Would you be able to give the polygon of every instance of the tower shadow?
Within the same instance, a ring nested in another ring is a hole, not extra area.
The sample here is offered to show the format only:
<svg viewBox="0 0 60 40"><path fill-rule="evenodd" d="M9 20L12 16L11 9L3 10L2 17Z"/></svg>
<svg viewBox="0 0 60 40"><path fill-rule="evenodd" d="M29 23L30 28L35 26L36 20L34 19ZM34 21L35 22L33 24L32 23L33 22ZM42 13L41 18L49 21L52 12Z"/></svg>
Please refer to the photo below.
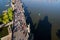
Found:
<svg viewBox="0 0 60 40"><path fill-rule="evenodd" d="M45 16L44 20L39 20L39 22L36 30L34 34L34 40L51 40L51 28L52 24L50 22L49 24L48 17L49 16Z"/></svg>

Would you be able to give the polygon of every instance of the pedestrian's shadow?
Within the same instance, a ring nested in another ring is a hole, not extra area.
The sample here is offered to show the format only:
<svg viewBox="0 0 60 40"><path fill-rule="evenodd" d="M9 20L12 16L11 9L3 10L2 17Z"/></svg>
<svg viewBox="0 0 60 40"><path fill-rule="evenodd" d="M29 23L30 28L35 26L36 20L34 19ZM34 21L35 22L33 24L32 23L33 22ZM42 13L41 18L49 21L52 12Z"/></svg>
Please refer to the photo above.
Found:
<svg viewBox="0 0 60 40"><path fill-rule="evenodd" d="M34 40L51 40L51 28L52 24L50 22L49 24L48 17L49 16L45 16L44 20L39 20L39 22L36 30L34 34Z"/></svg>

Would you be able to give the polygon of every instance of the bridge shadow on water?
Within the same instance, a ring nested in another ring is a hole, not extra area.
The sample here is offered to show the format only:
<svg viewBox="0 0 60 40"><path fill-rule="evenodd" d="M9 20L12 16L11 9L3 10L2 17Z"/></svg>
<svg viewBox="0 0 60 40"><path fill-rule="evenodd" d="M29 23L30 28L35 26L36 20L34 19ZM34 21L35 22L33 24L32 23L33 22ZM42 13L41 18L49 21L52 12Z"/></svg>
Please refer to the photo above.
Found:
<svg viewBox="0 0 60 40"><path fill-rule="evenodd" d="M48 17L49 16L45 16L44 20L39 20L39 22L36 29L35 30L36 25L35 27L36 24L34 25L32 20L30 16L31 12L28 11L26 6L24 4L25 15L27 24L31 23L30 24L31 32L32 33L34 34L33 38L35 39L31 39L32 37L31 35L29 39L30 40L51 40L51 28L52 24L50 22L49 24Z"/></svg>

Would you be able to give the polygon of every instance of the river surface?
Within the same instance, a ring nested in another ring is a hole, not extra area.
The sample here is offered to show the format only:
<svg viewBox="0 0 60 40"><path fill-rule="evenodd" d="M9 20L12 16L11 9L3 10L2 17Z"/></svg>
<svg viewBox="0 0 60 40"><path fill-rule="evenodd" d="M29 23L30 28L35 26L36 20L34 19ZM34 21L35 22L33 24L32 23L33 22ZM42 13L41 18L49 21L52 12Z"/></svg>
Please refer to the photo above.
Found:
<svg viewBox="0 0 60 40"><path fill-rule="evenodd" d="M30 11L32 13L30 14L31 18L32 18L33 24L35 24L36 23L38 26L39 20L44 20L45 17L47 17L47 19L52 26L51 26L51 40L59 40L59 39L56 34L57 31L60 29L60 0L22 0L23 3L25 4L25 6L27 6L28 11ZM9 7L10 7L10 2L11 0L0 0L0 14ZM44 28L44 27L43 28ZM47 27L46 27L47 28ZM44 29L43 30L44 30Z"/></svg>
<svg viewBox="0 0 60 40"><path fill-rule="evenodd" d="M12 1L10 0L0 0L0 14L12 5L9 3Z"/></svg>
<svg viewBox="0 0 60 40"><path fill-rule="evenodd" d="M60 21L59 22L60 18L60 0L54 0L56 1L52 0L54 1L42 0L22 0L25 5L27 6L29 11L31 11L33 18L33 19L37 20L34 18L37 17L39 18L39 16L43 18L42 19L46 16L50 17L49 18L49 21L53 22L51 23L57 22L59 25Z"/></svg>
<svg viewBox="0 0 60 40"><path fill-rule="evenodd" d="M51 23L52 26L51 26L51 38L52 40L58 40L56 33L60 29L60 0L22 0L23 3L25 4L30 12L32 13L30 15L34 24L36 23L38 24L39 20L44 20L45 17L46 15L48 18L49 23ZM48 28L46 27L46 28ZM43 27L44 28L44 27ZM43 30L44 30L44 29Z"/></svg>

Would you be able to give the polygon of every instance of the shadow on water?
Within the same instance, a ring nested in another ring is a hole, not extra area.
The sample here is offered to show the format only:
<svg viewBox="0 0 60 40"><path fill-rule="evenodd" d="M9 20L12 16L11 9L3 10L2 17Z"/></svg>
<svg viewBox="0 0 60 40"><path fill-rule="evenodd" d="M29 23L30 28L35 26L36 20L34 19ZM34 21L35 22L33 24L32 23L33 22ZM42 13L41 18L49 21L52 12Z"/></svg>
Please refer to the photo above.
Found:
<svg viewBox="0 0 60 40"><path fill-rule="evenodd" d="M29 37L29 40L47 40L51 40L51 28L52 24L50 22L49 24L48 17L49 16L45 16L44 20L39 20L39 22L36 29L35 30L36 25L35 27L36 24L34 25L32 20L30 16L31 12L28 11L26 6L24 4L25 15L27 24L31 23L30 24L31 33L34 34L32 38L32 36ZM33 38L34 38L35 39L33 39Z"/></svg>
<svg viewBox="0 0 60 40"><path fill-rule="evenodd" d="M34 34L34 40L51 40L51 28L52 24L50 22L49 24L48 17L49 16L45 16L44 20L39 20L39 22L36 30Z"/></svg>

